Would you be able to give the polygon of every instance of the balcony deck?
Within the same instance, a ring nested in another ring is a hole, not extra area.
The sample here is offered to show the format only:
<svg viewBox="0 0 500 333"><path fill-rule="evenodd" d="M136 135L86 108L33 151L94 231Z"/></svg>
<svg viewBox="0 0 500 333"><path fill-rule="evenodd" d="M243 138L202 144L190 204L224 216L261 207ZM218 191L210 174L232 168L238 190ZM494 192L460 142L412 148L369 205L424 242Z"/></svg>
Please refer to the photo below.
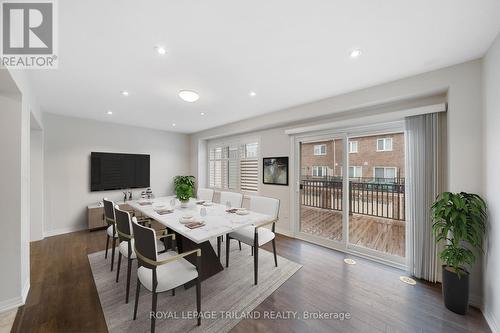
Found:
<svg viewBox="0 0 500 333"><path fill-rule="evenodd" d="M349 243L376 250L393 255L405 257L405 222L390 219L357 214L352 214L350 220ZM339 211L310 207L301 205L301 231L307 233L329 239L336 240L341 240L342 236L342 213Z"/></svg>

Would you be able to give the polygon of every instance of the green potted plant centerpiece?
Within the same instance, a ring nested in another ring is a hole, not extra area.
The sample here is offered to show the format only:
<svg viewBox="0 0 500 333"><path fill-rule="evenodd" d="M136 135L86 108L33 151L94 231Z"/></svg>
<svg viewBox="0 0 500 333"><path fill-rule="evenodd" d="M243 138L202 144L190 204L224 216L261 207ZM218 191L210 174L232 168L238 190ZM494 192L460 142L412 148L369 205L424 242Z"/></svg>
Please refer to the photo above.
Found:
<svg viewBox="0 0 500 333"><path fill-rule="evenodd" d="M442 287L445 306L450 310L459 314L466 314L468 306L469 290L469 273L465 266L473 264L476 259L476 252L482 252L482 243L486 228L487 215L485 202L479 195L462 192L456 193L444 192L438 196L432 207L432 212L434 223L432 227L436 242L445 241L444 249L440 252L440 257L443 263L442 278Z"/></svg>
<svg viewBox="0 0 500 333"><path fill-rule="evenodd" d="M195 184L195 176L176 176L174 179L174 183L175 193L177 198L181 203L181 207L185 208L188 204L190 198L193 197Z"/></svg>

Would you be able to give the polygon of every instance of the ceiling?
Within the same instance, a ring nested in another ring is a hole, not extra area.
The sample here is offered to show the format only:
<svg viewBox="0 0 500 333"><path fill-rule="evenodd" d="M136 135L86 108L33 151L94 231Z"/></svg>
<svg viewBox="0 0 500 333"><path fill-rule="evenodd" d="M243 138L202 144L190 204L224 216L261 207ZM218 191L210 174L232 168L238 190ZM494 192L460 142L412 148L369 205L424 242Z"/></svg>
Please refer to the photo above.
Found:
<svg viewBox="0 0 500 333"><path fill-rule="evenodd" d="M158 0L138 1L127 0L113 1L81 0L77 1L59 1L59 68L55 70L32 70L30 74L43 111L91 119L190 133L339 94L478 58L484 54L500 30L500 0L349 0L310 0L306 1L274 0L235 1L231 0L197 1L193 0L173 1ZM195 90L201 97L196 103L188 103L181 100L177 93L183 89ZM358 47L363 52L358 59L350 59L350 52ZM161 57L154 49L156 45L163 45L168 53ZM130 93L126 98L120 94L123 89ZM112 109L113 115L105 114ZM257 95L249 96L251 90Z"/></svg>

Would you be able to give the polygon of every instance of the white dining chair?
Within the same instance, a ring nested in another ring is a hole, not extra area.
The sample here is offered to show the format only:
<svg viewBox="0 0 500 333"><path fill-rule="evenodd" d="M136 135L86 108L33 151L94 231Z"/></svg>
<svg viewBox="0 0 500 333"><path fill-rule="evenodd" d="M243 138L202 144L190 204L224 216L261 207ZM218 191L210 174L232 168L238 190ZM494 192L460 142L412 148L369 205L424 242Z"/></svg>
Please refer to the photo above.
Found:
<svg viewBox="0 0 500 333"><path fill-rule="evenodd" d="M243 196L241 193L233 192L221 192L220 195L220 204L225 205L228 201L230 204L232 209L233 208L241 208L242 206Z"/></svg>
<svg viewBox="0 0 500 333"><path fill-rule="evenodd" d="M119 280L121 261L122 256L127 259L127 277L126 290L125 303L128 303L129 299L129 295L131 272L132 261L137 258L134 248L134 240L132 226L132 222L139 223L136 217L131 217L130 212L120 209L117 204L115 207L116 230L119 242L118 249L118 258L116 280L117 283ZM166 242L161 242L164 241L168 230L160 230L157 232L162 233L162 239L157 239L157 250L160 253L165 251ZM169 236L172 237L173 233Z"/></svg>
<svg viewBox="0 0 500 333"><path fill-rule="evenodd" d="M174 293L175 288L190 282L196 284L196 313L201 314L201 281L199 275L199 271L201 267L201 250L198 248L185 252L179 254L170 250L158 256L156 241L157 236L155 230L133 222L132 224L134 236L134 248L138 262L136 291L133 320L137 318L138 302L141 285L152 292L152 313L156 313L158 293L164 292L170 290ZM151 332L155 332L155 316L151 316ZM184 258L188 256L195 256L195 266ZM197 325L200 326L201 322L201 317L197 315Z"/></svg>
<svg viewBox="0 0 500 333"><path fill-rule="evenodd" d="M198 188L197 195L197 199L201 201L213 201L214 191L213 189L205 188Z"/></svg>
<svg viewBox="0 0 500 333"><path fill-rule="evenodd" d="M258 248L271 241L272 242L275 266L278 267L277 260L275 237L275 224L278 220L280 203L279 199L259 196L250 196L250 211L259 213L271 216L271 220L267 222L254 226L249 226L230 233L226 235L226 267L229 267L229 258L230 240L235 239L252 247L253 247L254 265L254 282L256 286L258 282ZM272 224L271 230L263 227Z"/></svg>
<svg viewBox="0 0 500 333"><path fill-rule="evenodd" d="M113 271L115 252L116 245L116 241L118 237L116 229L115 216L115 206L114 202L105 198L103 199L104 211L104 218L105 222L108 226L106 230L107 236L106 240L106 244L105 259L107 258L109 243L110 238L112 238L112 250L111 267L111 271Z"/></svg>
<svg viewBox="0 0 500 333"><path fill-rule="evenodd" d="M225 191L227 192L220 192L220 204L222 205L226 205L229 201L231 208L242 208L243 196L241 193L233 192L229 192ZM220 258L221 248L221 244L223 240L223 236L219 236L218 238L217 236L217 253L219 258ZM241 243L239 243L240 251L241 249Z"/></svg>

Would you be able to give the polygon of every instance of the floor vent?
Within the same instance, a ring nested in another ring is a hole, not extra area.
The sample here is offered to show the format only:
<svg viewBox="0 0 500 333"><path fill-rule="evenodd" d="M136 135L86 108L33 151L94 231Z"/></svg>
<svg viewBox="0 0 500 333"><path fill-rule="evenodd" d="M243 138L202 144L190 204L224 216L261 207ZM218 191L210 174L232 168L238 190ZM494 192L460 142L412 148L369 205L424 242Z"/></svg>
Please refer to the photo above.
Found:
<svg viewBox="0 0 500 333"><path fill-rule="evenodd" d="M349 265L355 265L356 263L356 261L352 259L348 258L346 258L345 260L344 258L344 263L348 264Z"/></svg>
<svg viewBox="0 0 500 333"><path fill-rule="evenodd" d="M413 279L409 277L405 276L400 276L400 281L401 281L407 284L412 285L416 285L416 281Z"/></svg>

